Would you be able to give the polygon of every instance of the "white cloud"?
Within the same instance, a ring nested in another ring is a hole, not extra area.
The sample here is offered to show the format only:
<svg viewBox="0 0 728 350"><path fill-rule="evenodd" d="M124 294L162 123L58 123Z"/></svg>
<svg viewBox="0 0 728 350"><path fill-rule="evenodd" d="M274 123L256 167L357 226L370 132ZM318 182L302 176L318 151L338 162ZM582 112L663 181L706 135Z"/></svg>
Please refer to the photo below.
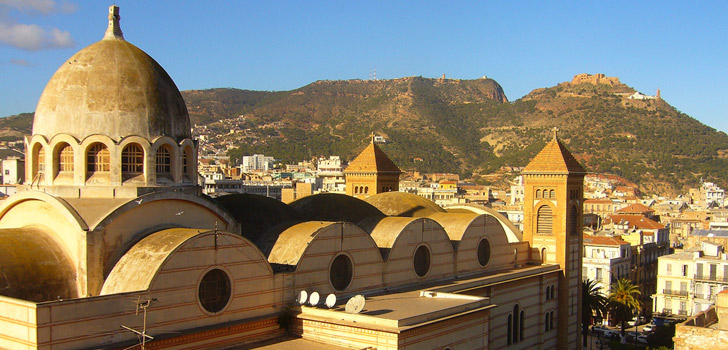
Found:
<svg viewBox="0 0 728 350"><path fill-rule="evenodd" d="M75 43L69 32L56 28L43 28L36 24L28 24L18 23L10 16L11 10L47 15L57 13L66 13L75 11L75 5L64 1L60 6L53 0L0 0L0 44L6 45L25 50L34 51L45 49L62 48L73 47Z"/></svg>
<svg viewBox="0 0 728 350"><path fill-rule="evenodd" d="M0 22L0 42L17 48L31 51L35 51L43 49L72 47L75 43L72 38L69 32L54 28L46 30L37 25L31 24L4 23Z"/></svg>
<svg viewBox="0 0 728 350"><path fill-rule="evenodd" d="M28 61L24 59L10 59L9 62L10 64L27 67L31 67L35 65L33 64Z"/></svg>
<svg viewBox="0 0 728 350"><path fill-rule="evenodd" d="M75 11L75 5L64 1L59 5L57 5L55 0L0 0L0 4L8 7L14 9L26 12L38 12L42 14L49 14L61 12L67 13Z"/></svg>

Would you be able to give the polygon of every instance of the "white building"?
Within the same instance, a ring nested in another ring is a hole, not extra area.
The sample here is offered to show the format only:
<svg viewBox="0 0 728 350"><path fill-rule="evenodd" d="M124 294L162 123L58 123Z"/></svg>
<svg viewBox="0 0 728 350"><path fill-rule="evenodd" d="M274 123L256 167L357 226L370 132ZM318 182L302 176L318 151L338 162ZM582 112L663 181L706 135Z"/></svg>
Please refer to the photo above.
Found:
<svg viewBox="0 0 728 350"><path fill-rule="evenodd" d="M630 244L619 237L598 236L584 235L584 253L582 261L582 278L596 281L602 288L602 292L606 297L609 293L611 284L621 278L629 278L631 269L631 249Z"/></svg>
<svg viewBox="0 0 728 350"><path fill-rule="evenodd" d="M25 161L17 157L9 157L6 159L2 160L2 182L4 185L11 184L20 184L25 177Z"/></svg>
<svg viewBox="0 0 728 350"><path fill-rule="evenodd" d="M317 164L316 177L322 180L318 190L320 192L329 192L346 193L346 183L341 160L339 156L330 156L328 159L323 157L319 158Z"/></svg>
<svg viewBox="0 0 728 350"><path fill-rule="evenodd" d="M261 154L255 154L252 156L242 156L242 172L263 171L268 171L274 168L273 167L274 157L267 157Z"/></svg>
<svg viewBox="0 0 728 350"><path fill-rule="evenodd" d="M524 195L523 176L518 176L514 181L511 187L510 205L522 205L524 199Z"/></svg>
<svg viewBox="0 0 728 350"><path fill-rule="evenodd" d="M689 317L705 310L715 303L716 294L723 290L728 290L728 258L720 245L703 242L701 251L687 252L681 252L659 257L658 262L657 293L653 295L654 305L654 313L665 315L675 315L683 317Z"/></svg>

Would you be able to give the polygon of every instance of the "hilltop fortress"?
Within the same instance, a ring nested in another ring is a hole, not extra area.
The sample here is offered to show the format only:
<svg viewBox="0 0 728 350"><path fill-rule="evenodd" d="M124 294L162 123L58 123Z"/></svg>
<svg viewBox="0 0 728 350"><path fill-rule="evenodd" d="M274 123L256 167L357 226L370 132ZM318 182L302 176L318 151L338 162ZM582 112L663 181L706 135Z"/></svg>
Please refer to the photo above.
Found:
<svg viewBox="0 0 728 350"><path fill-rule="evenodd" d="M621 84L618 77L606 77L605 74L593 74L595 75L583 73L582 74L578 74L573 77L571 84L577 84L588 83L596 85L599 84L607 84L611 86Z"/></svg>

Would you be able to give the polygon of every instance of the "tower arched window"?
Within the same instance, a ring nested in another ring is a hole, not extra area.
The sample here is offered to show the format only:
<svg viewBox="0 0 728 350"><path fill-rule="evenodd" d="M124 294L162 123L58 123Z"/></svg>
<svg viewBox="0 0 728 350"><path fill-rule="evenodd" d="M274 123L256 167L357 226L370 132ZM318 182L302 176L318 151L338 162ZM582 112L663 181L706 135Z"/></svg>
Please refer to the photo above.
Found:
<svg viewBox="0 0 728 350"><path fill-rule="evenodd" d="M109 152L107 148L104 144L100 143L93 143L88 149L86 153L87 161L87 170L90 174L102 172L110 172L110 159Z"/></svg>
<svg viewBox="0 0 728 350"><path fill-rule="evenodd" d="M537 234L542 235L553 235L553 213L551 207L547 205L544 205L539 208L537 212Z"/></svg>
<svg viewBox="0 0 728 350"><path fill-rule="evenodd" d="M520 328L521 330L520 315L521 315L519 306L516 304L513 308L513 314L512 331L510 332L512 337L512 343L516 343L521 339L519 333Z"/></svg>
<svg viewBox="0 0 728 350"><path fill-rule="evenodd" d="M519 341L522 341L524 338L524 332L525 326L524 328L525 321L525 317L524 310L522 310L520 311L519 320Z"/></svg>
<svg viewBox="0 0 728 350"><path fill-rule="evenodd" d="M509 314L507 320L508 323L507 328L507 344L510 345L513 343L513 334L512 336L513 328L513 315L511 314Z"/></svg>
<svg viewBox="0 0 728 350"><path fill-rule="evenodd" d="M549 191L549 198L553 199L557 197L555 197L555 192L553 189Z"/></svg>
<svg viewBox="0 0 728 350"><path fill-rule="evenodd" d="M541 198L542 194L541 196L541 191L542 190L538 189L536 191L536 198Z"/></svg>
<svg viewBox="0 0 728 350"><path fill-rule="evenodd" d="M578 210L576 206L575 205L571 207L570 214L570 226L569 228L570 234L577 234L578 228Z"/></svg>

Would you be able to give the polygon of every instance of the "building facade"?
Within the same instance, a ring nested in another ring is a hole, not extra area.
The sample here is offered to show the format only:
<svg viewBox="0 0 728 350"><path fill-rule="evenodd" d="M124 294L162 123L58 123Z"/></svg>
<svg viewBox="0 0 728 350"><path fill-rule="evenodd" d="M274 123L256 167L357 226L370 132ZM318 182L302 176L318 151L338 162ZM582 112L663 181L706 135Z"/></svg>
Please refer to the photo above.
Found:
<svg viewBox="0 0 728 350"><path fill-rule="evenodd" d="M658 265L657 293L653 295L655 306L653 312L667 316L689 317L706 310L715 303L716 294L724 290L728 290L728 259L721 249L716 249L712 244L704 244L705 251L681 252L660 257Z"/></svg>

